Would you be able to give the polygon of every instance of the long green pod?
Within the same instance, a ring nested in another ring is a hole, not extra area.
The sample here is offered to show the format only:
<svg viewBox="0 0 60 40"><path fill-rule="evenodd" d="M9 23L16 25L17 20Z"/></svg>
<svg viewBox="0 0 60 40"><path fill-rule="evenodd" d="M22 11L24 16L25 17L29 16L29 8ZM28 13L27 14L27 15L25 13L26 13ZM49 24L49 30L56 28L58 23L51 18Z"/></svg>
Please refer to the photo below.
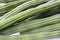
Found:
<svg viewBox="0 0 60 40"><path fill-rule="evenodd" d="M60 14L58 14L47 18L34 20L32 21L27 21L29 22L26 21L22 23L16 25L9 28L8 28L1 30L0 34L1 33L7 35L18 32L21 32L22 33L29 30L37 28L44 26L53 24L58 23L60 22Z"/></svg>
<svg viewBox="0 0 60 40"><path fill-rule="evenodd" d="M39 17L43 18L48 17L54 15L58 13L60 13L60 6L55 6L57 7L52 8L45 12L44 11L44 15L43 13L39 16L38 16L34 18L39 18Z"/></svg>
<svg viewBox="0 0 60 40"><path fill-rule="evenodd" d="M37 19L44 18L54 15L60 12L60 6L56 6L56 7L49 9L46 13L45 11L43 15L43 13L40 15L36 15L31 17L26 20L26 21L33 20ZM39 11L38 13L40 13Z"/></svg>
<svg viewBox="0 0 60 40"><path fill-rule="evenodd" d="M8 3L6 3L6 5L0 7L0 16L4 15L5 14L13 9L19 5L27 1L28 0L22 0L20 1L16 1Z"/></svg>
<svg viewBox="0 0 60 40"><path fill-rule="evenodd" d="M55 31L51 32L44 32L40 33L30 34L22 35L21 38L23 40L38 40L45 39L43 40L47 39L46 40L49 38L56 37L60 36L60 31Z"/></svg>
<svg viewBox="0 0 60 40"><path fill-rule="evenodd" d="M56 23L58 24L48 25L50 26L45 26L41 28L38 28L34 29L24 32L20 33L23 34L29 34L42 32L50 32L58 30L60 30L60 23Z"/></svg>
<svg viewBox="0 0 60 40"><path fill-rule="evenodd" d="M45 1L41 0L43 1L40 0L36 1L38 0L33 0L35 1L31 0L29 1L24 3L20 5L11 11L7 13L3 16L2 15L2 19L4 19L10 17L10 16L18 13L25 9L35 5L37 5L48 1Z"/></svg>
<svg viewBox="0 0 60 40"><path fill-rule="evenodd" d="M55 31L51 32L46 32L42 33L44 32L41 33L29 34L17 36L2 36L1 34L0 39L1 40L43 40L41 39L48 40L46 39L50 38L54 37L53 38L55 37L59 37L60 35L60 31Z"/></svg>

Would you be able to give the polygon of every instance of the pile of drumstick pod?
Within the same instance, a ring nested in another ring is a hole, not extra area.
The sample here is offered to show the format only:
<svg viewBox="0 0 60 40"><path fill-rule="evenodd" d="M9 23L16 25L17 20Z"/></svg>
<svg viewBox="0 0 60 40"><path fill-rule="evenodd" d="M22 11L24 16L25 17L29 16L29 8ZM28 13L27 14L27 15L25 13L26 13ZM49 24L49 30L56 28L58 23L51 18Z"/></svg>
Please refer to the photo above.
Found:
<svg viewBox="0 0 60 40"><path fill-rule="evenodd" d="M0 36L1 34L0 39L3 40L43 40L44 38L56 36L60 36L60 0L1 0L0 3L7 3L5 5L1 6L0 7ZM6 35L10 35L14 33L18 33L16 32L20 32L21 36L8 36ZM4 36L5 35L7 36Z"/></svg>

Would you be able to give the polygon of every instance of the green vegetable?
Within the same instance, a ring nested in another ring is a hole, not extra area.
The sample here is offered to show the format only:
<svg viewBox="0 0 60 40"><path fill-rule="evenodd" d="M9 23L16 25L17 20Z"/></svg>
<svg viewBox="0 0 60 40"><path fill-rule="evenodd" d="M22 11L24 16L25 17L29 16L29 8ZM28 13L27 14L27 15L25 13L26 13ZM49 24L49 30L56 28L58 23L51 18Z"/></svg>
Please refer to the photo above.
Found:
<svg viewBox="0 0 60 40"><path fill-rule="evenodd" d="M37 28L49 25L57 23L59 23L60 21L59 17L60 19L60 14L59 14L46 18L42 19L38 19L30 21L25 21L22 23L15 25L11 27L9 27L5 29L1 30L0 34L1 33L7 35L17 32L21 32L21 34L24 34L24 32L28 31L28 30Z"/></svg>
<svg viewBox="0 0 60 40"><path fill-rule="evenodd" d="M48 38L55 37L59 37L60 35L60 31L56 31L52 32L40 33L30 34L18 36L0 36L0 40L43 40L44 38L44 40Z"/></svg>
<svg viewBox="0 0 60 40"><path fill-rule="evenodd" d="M30 34L22 35L21 38L23 40L34 40L45 39L43 38L47 39L46 38L56 37L60 36L60 31L54 31L52 32L44 32L40 33Z"/></svg>
<svg viewBox="0 0 60 40"><path fill-rule="evenodd" d="M25 9L30 7L36 5L46 2L46 1L37 0L39 1L35 0L34 1L32 0L29 1L24 3L20 5L11 11L7 13L3 16L2 15L2 19L4 19L10 17L10 16L18 13L24 10Z"/></svg>
<svg viewBox="0 0 60 40"><path fill-rule="evenodd" d="M60 31L56 31L52 32L48 32L42 33L44 32L40 33L30 34L18 36L0 36L0 40L40 40L44 39L45 40L47 38L55 37L56 35L56 37L60 36Z"/></svg>
<svg viewBox="0 0 60 40"><path fill-rule="evenodd" d="M25 2L26 1L28 0L22 0L20 1L16 1L8 3L6 3L6 5L0 7L0 16L4 15L5 14L16 7L17 6Z"/></svg>
<svg viewBox="0 0 60 40"><path fill-rule="evenodd" d="M60 4L60 0L53 0L51 1L50 1L47 3L41 5L35 8L30 9L19 13L6 19L4 19L0 20L0 30L8 26L9 26L14 23L18 21L19 20L20 21L24 20L24 19L36 14L36 12L40 12L38 11L43 12L44 12L44 11L56 6Z"/></svg>
<svg viewBox="0 0 60 40"><path fill-rule="evenodd" d="M48 40L45 38L59 37L60 35L60 13L59 15L60 11L60 0L0 0L0 2L2 2L7 3L5 5L1 6L0 7L0 17L1 15L0 20L0 40ZM20 32L21 36L20 34L19 36L14 34L14 33L18 33L16 32Z"/></svg>
<svg viewBox="0 0 60 40"><path fill-rule="evenodd" d="M58 24L54 24L49 26L45 26L41 28L38 28L34 29L24 32L20 33L23 34L29 34L42 32L50 32L58 30L60 30L60 23L56 23Z"/></svg>
<svg viewBox="0 0 60 40"><path fill-rule="evenodd" d="M45 12L44 12L40 15L36 15L31 17L26 20L26 21L38 19L45 18L56 14L60 12L60 6L55 6L57 7L52 8ZM39 11L38 13L40 13Z"/></svg>

